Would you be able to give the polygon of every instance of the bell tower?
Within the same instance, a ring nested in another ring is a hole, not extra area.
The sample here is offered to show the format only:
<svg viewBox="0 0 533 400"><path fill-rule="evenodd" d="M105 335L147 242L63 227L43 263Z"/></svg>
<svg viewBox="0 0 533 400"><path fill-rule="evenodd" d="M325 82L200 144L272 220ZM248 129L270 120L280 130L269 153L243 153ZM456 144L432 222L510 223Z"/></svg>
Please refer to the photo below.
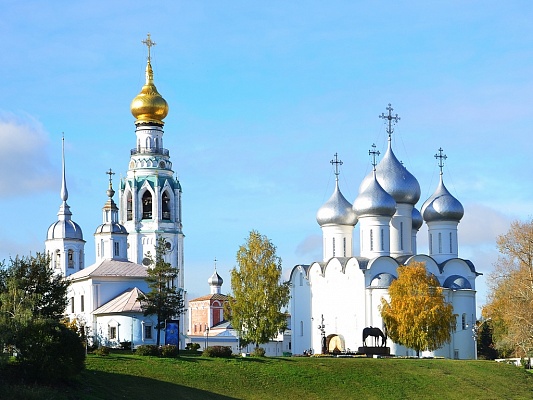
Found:
<svg viewBox="0 0 533 400"><path fill-rule="evenodd" d="M168 115L168 104L158 92L154 83L151 61L151 49L155 44L148 33L147 38L141 42L147 46L148 52L145 83L140 92L132 101L130 108L135 119L136 146L130 152L129 168L126 177L122 179L119 192L120 223L128 230L128 259L134 262L149 265L148 251L155 256L155 246L159 235L165 239L167 248L166 261L179 270L177 285L180 289L184 287L183 239L181 209L181 186L173 171L168 149L163 147L163 119Z"/></svg>

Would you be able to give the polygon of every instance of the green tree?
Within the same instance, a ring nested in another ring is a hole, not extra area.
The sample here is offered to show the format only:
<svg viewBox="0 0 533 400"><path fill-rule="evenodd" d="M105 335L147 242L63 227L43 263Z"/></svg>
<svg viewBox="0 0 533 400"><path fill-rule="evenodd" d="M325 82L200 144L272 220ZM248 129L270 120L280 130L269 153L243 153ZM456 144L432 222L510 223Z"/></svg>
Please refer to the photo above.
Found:
<svg viewBox="0 0 533 400"><path fill-rule="evenodd" d="M165 326L165 322L169 319L175 318L184 312L184 306L183 291L175 285L180 271L164 260L167 252L167 241L162 237L158 237L155 248L155 258L149 252L147 255L151 260L151 265L148 269L148 276L146 280L151 291L146 294L141 296L137 299L141 302L141 307L145 316L152 315L157 315L157 346L160 346L160 332Z"/></svg>
<svg viewBox="0 0 533 400"><path fill-rule="evenodd" d="M60 321L68 302L67 293L69 282L59 275L55 275L50 265L50 259L46 254L38 253L34 256L10 259L9 265L2 264L0 271L0 348L13 348L17 354L17 363L26 378L48 382L68 379L79 373L84 368L85 352L81 339L75 334L69 331Z"/></svg>
<svg viewBox="0 0 533 400"><path fill-rule="evenodd" d="M514 355L518 357L532 356L533 349L533 220L524 222L516 221L512 223L508 232L497 238L497 246L500 253L494 272L489 275L488 283L489 287L488 303L483 307L482 315L486 318L491 320L495 348L503 355Z"/></svg>
<svg viewBox="0 0 533 400"><path fill-rule="evenodd" d="M477 351L479 359L493 360L498 358L498 352L495 347L493 341L493 335L492 320L488 319L481 321L477 321L477 327L476 331L477 337Z"/></svg>
<svg viewBox="0 0 533 400"><path fill-rule="evenodd" d="M231 287L233 294L229 299L226 315L232 324L233 328L237 330L243 343L255 343L257 348L261 343L266 343L286 328L286 315L280 310L288 304L290 293L289 282L281 282L282 271L281 260L276 254L276 248L266 236L262 236L256 231L251 231L245 244L238 249L236 260L239 268L234 267L231 272Z"/></svg>
<svg viewBox="0 0 533 400"><path fill-rule="evenodd" d="M427 273L424 263L415 262L410 265L398 267L398 279L392 282L389 288L390 302L382 297L380 311L389 336L394 342L416 350L418 356L422 350L434 351L442 346L451 339L450 331L454 329L456 317L453 313L453 306L446 302L439 283L435 276Z"/></svg>

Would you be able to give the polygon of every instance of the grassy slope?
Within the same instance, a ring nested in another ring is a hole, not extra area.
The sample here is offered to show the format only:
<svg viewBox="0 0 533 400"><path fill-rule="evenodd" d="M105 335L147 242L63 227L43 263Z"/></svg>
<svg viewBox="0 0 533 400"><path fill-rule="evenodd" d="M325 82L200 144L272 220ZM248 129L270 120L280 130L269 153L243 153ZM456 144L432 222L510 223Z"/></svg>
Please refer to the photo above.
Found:
<svg viewBox="0 0 533 400"><path fill-rule="evenodd" d="M264 358L212 359L196 357L184 357L177 359L163 359L122 355L112 355L105 358L89 355L87 368L77 385L54 391L32 388L24 393L4 398L11 399L109 399L126 398L131 400L152 398L191 399L352 399L529 399L533 398L533 375L520 368L486 361L423 360L403 359L342 359L320 358Z"/></svg>

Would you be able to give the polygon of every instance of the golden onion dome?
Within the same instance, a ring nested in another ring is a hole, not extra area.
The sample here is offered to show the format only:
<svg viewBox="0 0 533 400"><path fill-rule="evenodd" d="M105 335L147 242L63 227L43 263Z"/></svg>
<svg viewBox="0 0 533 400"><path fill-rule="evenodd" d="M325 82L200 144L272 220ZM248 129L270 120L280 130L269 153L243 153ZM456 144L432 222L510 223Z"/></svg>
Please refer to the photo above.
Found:
<svg viewBox="0 0 533 400"><path fill-rule="evenodd" d="M165 99L159 94L153 81L153 71L151 66L150 59L148 59L146 70L146 82L141 91L133 100L130 107L131 113L136 119L135 123L151 123L164 124L163 119L168 115L168 105Z"/></svg>

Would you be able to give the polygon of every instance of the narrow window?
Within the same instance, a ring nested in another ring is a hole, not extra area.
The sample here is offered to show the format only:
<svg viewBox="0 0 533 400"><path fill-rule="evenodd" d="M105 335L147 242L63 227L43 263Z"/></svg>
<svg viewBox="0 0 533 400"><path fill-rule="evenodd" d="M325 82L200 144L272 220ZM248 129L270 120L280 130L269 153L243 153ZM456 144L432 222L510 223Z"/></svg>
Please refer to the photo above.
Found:
<svg viewBox="0 0 533 400"><path fill-rule="evenodd" d="M197 326L198 325L194 324L194 331L196 334L197 330Z"/></svg>
<svg viewBox="0 0 533 400"><path fill-rule="evenodd" d="M100 254L100 245L98 242L97 247L97 255L99 258Z"/></svg>
<svg viewBox="0 0 533 400"><path fill-rule="evenodd" d="M333 238L333 257L335 257L335 238Z"/></svg>
<svg viewBox="0 0 533 400"><path fill-rule="evenodd" d="M463 312L461 321L462 323L462 330L465 330L467 328L466 324L467 326L466 319L466 313L464 313Z"/></svg>
<svg viewBox="0 0 533 400"><path fill-rule="evenodd" d="M68 268L74 268L74 263L73 250L68 250Z"/></svg>
<svg viewBox="0 0 533 400"><path fill-rule="evenodd" d="M80 251L79 256L79 268L80 270L84 268L83 261L83 251Z"/></svg>
<svg viewBox="0 0 533 400"><path fill-rule="evenodd" d="M303 321L300 321L300 336L303 336L304 328L304 326Z"/></svg>
<svg viewBox="0 0 533 400"><path fill-rule="evenodd" d="M60 269L61 267L61 255L60 250L58 250L56 251L55 264L55 268Z"/></svg>
<svg viewBox="0 0 533 400"><path fill-rule="evenodd" d="M162 197L162 219L165 220L170 220L171 218L170 205L170 198L167 191L164 191Z"/></svg>
<svg viewBox="0 0 533 400"><path fill-rule="evenodd" d="M115 327L109 327L109 339L112 340L117 338L117 328Z"/></svg>
<svg viewBox="0 0 533 400"><path fill-rule="evenodd" d="M143 219L151 219L152 217L152 197L150 192L149 191L145 191L142 198L143 214Z"/></svg>
<svg viewBox="0 0 533 400"><path fill-rule="evenodd" d="M84 312L84 295L81 295L80 302L80 308L81 312Z"/></svg>
<svg viewBox="0 0 533 400"><path fill-rule="evenodd" d="M433 248L432 244L432 241L433 237L431 233L429 236L430 236L429 239L429 251L431 255L433 253L432 246Z"/></svg>
<svg viewBox="0 0 533 400"><path fill-rule="evenodd" d="M381 246L381 250L384 251L384 231L382 228L380 232Z"/></svg>
<svg viewBox="0 0 533 400"><path fill-rule="evenodd" d="M159 148L159 141L157 137L155 139L155 149L158 150Z"/></svg>
<svg viewBox="0 0 533 400"><path fill-rule="evenodd" d="M303 286L303 275L301 272L299 275L300 286Z"/></svg>
<svg viewBox="0 0 533 400"><path fill-rule="evenodd" d="M126 206L127 210L127 219L128 221L133 219L132 216L133 212L131 211L133 210L132 203L132 193L130 192L128 192L127 197L127 202Z"/></svg>
<svg viewBox="0 0 533 400"><path fill-rule="evenodd" d="M152 326L150 325L144 325L144 338L147 339L152 339ZM196 328L196 324L195 327ZM196 329L194 330L196 331Z"/></svg>
<svg viewBox="0 0 533 400"><path fill-rule="evenodd" d="M403 222L400 222L400 249L403 250L404 250L403 239Z"/></svg>
<svg viewBox="0 0 533 400"><path fill-rule="evenodd" d="M449 234L449 252L452 253L453 253L453 251L452 242L453 242L452 238L453 236L451 231Z"/></svg>
<svg viewBox="0 0 533 400"><path fill-rule="evenodd" d="M74 313L75 311L74 301L74 297L71 297L71 313Z"/></svg>
<svg viewBox="0 0 533 400"><path fill-rule="evenodd" d="M442 233L439 232L438 235L438 243L439 253L442 253Z"/></svg>
<svg viewBox="0 0 533 400"><path fill-rule="evenodd" d="M373 231L371 228L370 233L370 251L373 251Z"/></svg>
<svg viewBox="0 0 533 400"><path fill-rule="evenodd" d="M114 256L119 256L119 242L114 242Z"/></svg>
<svg viewBox="0 0 533 400"><path fill-rule="evenodd" d="M344 236L343 241L343 256L346 257L346 239Z"/></svg>

